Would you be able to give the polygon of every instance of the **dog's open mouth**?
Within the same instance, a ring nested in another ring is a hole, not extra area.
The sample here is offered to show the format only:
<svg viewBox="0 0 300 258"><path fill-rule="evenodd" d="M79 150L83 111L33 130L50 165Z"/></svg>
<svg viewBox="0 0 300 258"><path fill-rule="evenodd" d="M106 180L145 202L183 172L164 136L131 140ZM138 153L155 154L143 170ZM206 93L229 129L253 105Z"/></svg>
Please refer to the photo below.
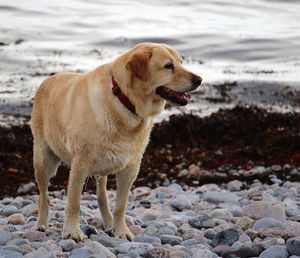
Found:
<svg viewBox="0 0 300 258"><path fill-rule="evenodd" d="M190 94L177 92L170 89L166 87L162 86L161 86L157 88L156 89L156 93L162 97L163 98L179 105L184 106L188 104L191 100L192 99Z"/></svg>

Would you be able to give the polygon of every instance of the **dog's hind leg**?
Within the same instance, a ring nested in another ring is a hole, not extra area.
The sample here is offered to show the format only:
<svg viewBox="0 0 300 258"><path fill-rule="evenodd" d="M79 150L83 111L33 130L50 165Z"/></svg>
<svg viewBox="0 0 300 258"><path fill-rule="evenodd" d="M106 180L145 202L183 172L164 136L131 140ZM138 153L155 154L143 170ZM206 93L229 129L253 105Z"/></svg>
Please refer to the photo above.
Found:
<svg viewBox="0 0 300 258"><path fill-rule="evenodd" d="M39 198L39 207L38 218L36 226L37 230L45 231L48 225L48 219L49 207L50 203L48 195L48 186L50 178L55 175L60 162L59 158L52 152L48 145L45 141L39 141L36 139L34 139L34 145L33 149L34 153L33 160L35 175L36 180L38 185L40 195Z"/></svg>
<svg viewBox="0 0 300 258"><path fill-rule="evenodd" d="M97 196L98 200L99 208L101 212L104 224L104 228L106 229L114 227L113 226L113 218L109 205L106 187L107 183L107 176L100 177L96 178L97 182Z"/></svg>

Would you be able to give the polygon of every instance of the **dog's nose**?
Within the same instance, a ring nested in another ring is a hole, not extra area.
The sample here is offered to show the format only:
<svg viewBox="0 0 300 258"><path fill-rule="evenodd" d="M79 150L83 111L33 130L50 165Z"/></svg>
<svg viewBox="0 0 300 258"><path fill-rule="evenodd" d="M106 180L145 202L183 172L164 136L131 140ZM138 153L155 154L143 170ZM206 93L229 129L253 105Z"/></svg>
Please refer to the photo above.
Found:
<svg viewBox="0 0 300 258"><path fill-rule="evenodd" d="M198 87L201 83L202 82L202 78L200 76L194 75L193 75L192 79L192 83L193 87Z"/></svg>

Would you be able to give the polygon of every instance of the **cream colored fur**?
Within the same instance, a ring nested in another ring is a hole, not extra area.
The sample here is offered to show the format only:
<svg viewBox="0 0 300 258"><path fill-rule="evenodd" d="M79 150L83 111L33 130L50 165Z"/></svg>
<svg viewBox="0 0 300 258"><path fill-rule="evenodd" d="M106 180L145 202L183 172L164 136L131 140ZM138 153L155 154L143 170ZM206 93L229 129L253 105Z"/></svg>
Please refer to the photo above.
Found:
<svg viewBox="0 0 300 258"><path fill-rule="evenodd" d="M80 199L83 186L88 176L94 176L97 180L97 195L105 227L114 229L115 236L132 240L133 236L126 224L124 218L129 191L138 173L143 153L147 145L153 124L153 117L163 110L166 101L155 93L156 87L163 85L175 91L183 92L190 89L192 74L181 66L181 58L176 51L167 45L159 44L144 43L137 46L122 55L113 62L101 66L92 71L85 74L73 73L59 73L45 80L37 91L34 101L31 123L32 131L34 138L34 163L35 175L40 192L39 209L37 229L42 230L47 229L49 208L48 189L49 179L54 176L61 160L71 166L68 190L68 201L62 237L82 240L84 236L79 226ZM110 210L106 189L107 174L115 173L117 182L117 197L114 215ZM137 116L130 112L112 92L112 74L123 92L136 107ZM174 72L164 69L164 65L171 61L175 66Z"/></svg>

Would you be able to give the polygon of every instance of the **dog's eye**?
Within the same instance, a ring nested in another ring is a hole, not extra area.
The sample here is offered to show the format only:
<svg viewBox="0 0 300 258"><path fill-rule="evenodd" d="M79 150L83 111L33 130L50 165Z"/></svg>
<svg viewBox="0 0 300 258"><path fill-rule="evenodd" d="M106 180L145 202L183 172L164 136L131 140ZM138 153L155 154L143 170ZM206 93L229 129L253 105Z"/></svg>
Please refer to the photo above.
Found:
<svg viewBox="0 0 300 258"><path fill-rule="evenodd" d="M167 63L164 67L165 69L169 69L174 70L174 65L171 63Z"/></svg>

